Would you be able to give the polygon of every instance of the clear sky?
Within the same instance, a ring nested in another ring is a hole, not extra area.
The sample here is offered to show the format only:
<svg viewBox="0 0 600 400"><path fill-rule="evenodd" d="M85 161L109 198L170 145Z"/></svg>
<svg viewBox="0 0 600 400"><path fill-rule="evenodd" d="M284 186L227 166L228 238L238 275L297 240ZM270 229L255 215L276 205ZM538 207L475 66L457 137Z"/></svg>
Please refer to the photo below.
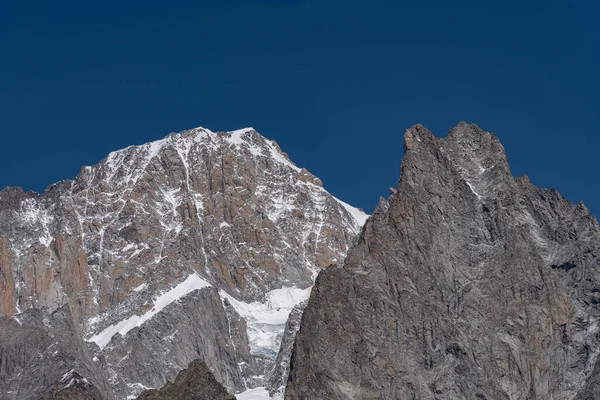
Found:
<svg viewBox="0 0 600 400"><path fill-rule="evenodd" d="M403 130L419 121L440 137L461 119L497 133L506 148L513 175L528 174L535 185L556 189L573 202L583 200L594 214L600 214L600 196L598 150L600 143L600 11L597 1L478 1L474 2L424 1L322 1L229 1L217 2L94 1L66 2L4 2L0 11L0 187L15 185L38 191L59 180L74 178L82 166L96 163L112 150L161 138L171 132L201 126L217 131L252 126L265 136L278 142L294 161L322 179L325 187L337 197L371 212L380 196L388 196L388 187L396 185L402 156Z"/></svg>

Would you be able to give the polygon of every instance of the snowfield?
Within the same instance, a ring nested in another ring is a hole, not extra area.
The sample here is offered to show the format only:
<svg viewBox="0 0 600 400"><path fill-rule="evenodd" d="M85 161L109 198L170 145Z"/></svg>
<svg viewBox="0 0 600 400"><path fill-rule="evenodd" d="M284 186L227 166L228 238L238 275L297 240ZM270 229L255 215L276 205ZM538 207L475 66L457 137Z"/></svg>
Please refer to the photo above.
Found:
<svg viewBox="0 0 600 400"><path fill-rule="evenodd" d="M280 345L280 337L291 310L297 305L310 297L311 288L301 289L294 287L288 287L274 290L267 292L265 302L258 302L246 303L238 300L223 290L219 292L221 298L229 301L237 312L246 320L248 328L248 336L252 353L275 358ZM179 300L193 291L213 286L209 283L194 273L170 290L160 295L154 302L153 308L142 315L134 315L108 327L86 340L90 342L94 342L102 349L107 346L117 333L124 336L131 330L142 325L159 313L170 304ZM145 289L145 283L134 289L136 292Z"/></svg>
<svg viewBox="0 0 600 400"><path fill-rule="evenodd" d="M246 320L250 347L252 354L259 355L263 357L275 359L281 343L281 336L290 313L294 307L309 298L312 287L304 289L293 287L285 287L267 292L264 302L246 303L238 300L221 289L219 293L222 300L227 299L238 313ZM199 277L196 273L192 273L183 281L171 289L161 294L154 302L152 309L140 316L135 315L110 326L89 338L87 342L94 342L102 349L107 346L116 334L125 335L133 329L140 326L159 313L170 304L179 300L192 292L213 286L208 282ZM257 387L236 395L238 400L265 400L270 399L268 391L263 387ZM133 289L136 293L145 289L148 285L143 284Z"/></svg>
<svg viewBox="0 0 600 400"><path fill-rule="evenodd" d="M312 287L301 289L294 287L289 287L273 290L267 293L265 302L261 302L245 303L237 300L225 292L220 290L220 294L222 298L227 298L238 313L246 320L247 326L247 331L251 352L252 354L275 359L281 343L281 336L290 313L294 307L309 298Z"/></svg>
<svg viewBox="0 0 600 400"><path fill-rule="evenodd" d="M237 400L270 400L269 393L264 387L257 387L259 388L250 389L242 393L236 395Z"/></svg>

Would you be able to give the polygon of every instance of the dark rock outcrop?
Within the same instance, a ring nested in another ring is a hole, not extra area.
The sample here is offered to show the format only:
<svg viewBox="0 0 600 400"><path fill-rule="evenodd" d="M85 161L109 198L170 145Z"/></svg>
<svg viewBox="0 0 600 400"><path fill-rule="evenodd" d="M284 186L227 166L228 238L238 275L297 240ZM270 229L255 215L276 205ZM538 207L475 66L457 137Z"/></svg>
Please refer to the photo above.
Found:
<svg viewBox="0 0 600 400"><path fill-rule="evenodd" d="M104 398L95 386L89 383L89 381L78 373L71 371L63 376L60 381L55 382L46 392L40 400L103 400Z"/></svg>
<svg viewBox="0 0 600 400"><path fill-rule="evenodd" d="M285 399L514 399L600 399L597 380L600 349L600 228L582 203L575 205L561 197L555 190L538 189L525 177L512 177L499 138L471 124L460 123L444 138L436 138L420 124L407 130L399 184L388 200L383 200L365 225L357 245L351 249L343 265L324 269L318 276L296 337Z"/></svg>
<svg viewBox="0 0 600 400"><path fill-rule="evenodd" d="M202 361L196 360L190 363L188 367L180 372L173 383L169 382L159 390L153 390L145 391L136 399L141 400L235 400L235 397L228 393L222 385L216 380L214 376Z"/></svg>

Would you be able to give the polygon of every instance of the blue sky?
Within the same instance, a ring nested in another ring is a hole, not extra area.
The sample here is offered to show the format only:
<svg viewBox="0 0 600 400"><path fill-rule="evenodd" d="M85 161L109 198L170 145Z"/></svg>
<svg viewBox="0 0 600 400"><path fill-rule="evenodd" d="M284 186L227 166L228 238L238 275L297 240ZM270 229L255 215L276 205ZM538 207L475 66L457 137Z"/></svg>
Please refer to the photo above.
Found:
<svg viewBox="0 0 600 400"><path fill-rule="evenodd" d="M0 187L15 185L38 191L59 180L73 178L81 166L96 163L112 150L161 138L174 131L201 126L217 131L252 126L264 135L277 141L296 163L317 175L334 195L370 213L380 196L388 197L388 187L396 185L402 156L403 130L419 121L440 137L462 119L497 133L506 148L513 175L528 174L535 185L557 189L572 202L583 200L597 216L600 212L597 153L600 142L600 9L596 2L454 2L304 1L214 2L32 2L4 3L0 15Z"/></svg>

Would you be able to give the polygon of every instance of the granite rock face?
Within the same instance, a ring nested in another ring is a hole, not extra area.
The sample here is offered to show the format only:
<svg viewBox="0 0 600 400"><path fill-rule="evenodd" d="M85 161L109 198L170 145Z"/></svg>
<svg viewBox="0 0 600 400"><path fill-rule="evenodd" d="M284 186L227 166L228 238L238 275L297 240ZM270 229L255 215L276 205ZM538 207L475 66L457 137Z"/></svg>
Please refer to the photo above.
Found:
<svg viewBox="0 0 600 400"><path fill-rule="evenodd" d="M436 138L420 124L405 131L405 150L398 187L387 201L383 198L342 265L329 267L318 275L295 342L285 399L297 399L585 399L600 398L598 379L600 344L600 228L583 204L572 204L554 191L534 187L525 176L516 178L511 175L503 148L496 136L470 124L460 123L444 138Z"/></svg>
<svg viewBox="0 0 600 400"><path fill-rule="evenodd" d="M0 334L0 397L8 399L38 398L60 386L62 375L71 371L89 382L105 399L132 399L144 390L161 387L194 359L202 359L217 379L232 393L267 384L265 372L274 367L288 313L308 296L317 273L329 264L342 261L364 222L367 215L330 195L315 176L292 163L276 144L251 129L214 133L202 127L170 135L162 140L113 152L97 165L82 168L76 179L51 185L43 194L27 193L16 187L0 190L0 317L16 338L37 338L34 346L25 343L20 351L12 350L14 338ZM65 349L71 358L57 369L53 353L36 365L36 375L26 378L21 372L30 367L35 351L45 354L64 337L74 338ZM58 312L66 315L60 327L48 327L46 323Z"/></svg>
<svg viewBox="0 0 600 400"><path fill-rule="evenodd" d="M208 287L193 292L182 298L178 304L170 304L162 312L139 327L133 329L125 336L117 336L109 346L95 353L100 367L111 371L109 376L117 398L125 398L131 395L132 383L140 382L145 387L158 388L168 381L173 381L181 370L180 365L186 365L197 359L201 360L220 382L228 388L245 388L244 376L239 365L245 360L249 363L253 362L246 339L244 349L236 348L233 341L233 323L230 330L230 323L223 304L216 288Z"/></svg>
<svg viewBox="0 0 600 400"><path fill-rule="evenodd" d="M234 396L230 395L218 381L202 361L195 360L185 369L180 372L173 383L169 382L159 390L156 389L143 392L138 398L138 400L235 400Z"/></svg>
<svg viewBox="0 0 600 400"><path fill-rule="evenodd" d="M74 325L72 316L68 307L64 306L49 314L37 309L31 309L12 318L0 317L0 398L29 400L48 399L115 399L108 381L87 350L79 328Z"/></svg>

